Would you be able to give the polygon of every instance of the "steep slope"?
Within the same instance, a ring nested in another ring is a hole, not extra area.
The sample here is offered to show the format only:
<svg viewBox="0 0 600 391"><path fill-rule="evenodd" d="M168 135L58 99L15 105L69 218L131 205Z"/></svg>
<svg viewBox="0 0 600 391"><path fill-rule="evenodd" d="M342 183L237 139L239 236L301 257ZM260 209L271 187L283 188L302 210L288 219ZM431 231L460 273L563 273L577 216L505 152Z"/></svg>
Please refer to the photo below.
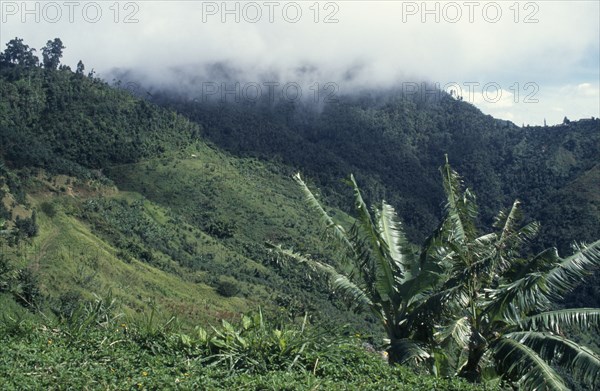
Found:
<svg viewBox="0 0 600 391"><path fill-rule="evenodd" d="M518 127L511 123L486 116L473 106L443 93L433 97L407 96L396 90L368 92L354 96L340 96L337 101L320 108L298 102L210 104L184 100L173 93L155 93L153 99L159 103L175 109L203 127L205 136L220 146L237 155L275 159L303 170L318 181L341 206L349 204L337 196L343 188L340 179L353 172L370 199L384 198L396 206L409 228L409 236L417 242L437 225L441 188L438 170L447 152L453 165L465 178L478 197L484 223L489 224L497 211L510 205L517 196L522 200L528 218L539 220L547 230L537 246L558 246L563 253L568 251L573 240L591 241L600 236L600 216L589 201L575 194L562 198L570 183L584 182L586 187L598 190L598 183L585 174L597 164L600 153L600 119L585 119L548 127ZM555 213L547 213L546 208L558 198L562 201L553 205ZM585 228L578 223L579 215L587 215ZM568 222L561 215L572 216ZM563 227L558 231L553 229L557 225Z"/></svg>
<svg viewBox="0 0 600 391"><path fill-rule="evenodd" d="M310 310L314 317L333 322L355 321L341 306L331 301L324 281L307 276L303 268L279 262L264 246L264 241L275 241L299 248L323 248L322 258L332 253L319 240L308 210L290 176L292 170L283 165L236 158L200 140L201 128L177 114L137 99L98 80L77 75L67 70L12 67L1 71L0 137L2 214L7 222L2 238L3 256L30 274L32 300L44 301L59 313L67 310L82 298L113 293L132 315L156 305L163 317L177 315L186 324L236 317L240 313L263 306L266 311L280 311L293 317ZM36 98L35 109L29 104Z"/></svg>
<svg viewBox="0 0 600 391"><path fill-rule="evenodd" d="M189 319L223 317L262 304L297 315L309 309L315 314L329 312L338 320L351 320L338 304L332 303L322 280L308 278L303 269L277 262L262 244L266 241L282 242L299 250L321 248L323 258L333 254L319 239L309 212L289 177L298 167L320 187L328 204L350 205L346 185L340 181L352 171L370 199L384 198L398 209L413 240L418 241L437 224L441 195L437 167L446 152L479 197L484 223L515 197L522 198L529 218L540 219L544 230L539 245L558 245L564 254L572 240L592 240L600 236L600 216L594 194L598 194L597 163L600 120L583 120L549 128L520 128L484 115L472 106L442 94L437 101L393 94L343 98L316 111L310 107L282 102L273 105L225 104L199 104L157 95L157 101L184 114L190 119L111 87L104 82L68 71L12 66L0 70L0 146L2 187L0 217L8 221L4 239L10 246L9 255L37 275L43 293L60 302L113 289L135 313L153 296L162 308ZM93 248L93 256L67 250L77 244ZM31 254L22 257L13 247L21 242ZM133 264L144 270L129 280Z"/></svg>

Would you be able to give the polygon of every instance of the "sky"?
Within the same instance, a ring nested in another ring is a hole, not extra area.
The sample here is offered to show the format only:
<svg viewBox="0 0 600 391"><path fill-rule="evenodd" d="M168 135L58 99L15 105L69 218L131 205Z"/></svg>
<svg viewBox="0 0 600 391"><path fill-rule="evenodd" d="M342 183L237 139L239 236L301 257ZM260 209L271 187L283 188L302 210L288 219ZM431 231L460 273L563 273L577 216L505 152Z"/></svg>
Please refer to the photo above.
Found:
<svg viewBox="0 0 600 391"><path fill-rule="evenodd" d="M29 2L0 0L0 42L2 49L9 40L17 37L38 50L50 39L60 37L66 47L62 63L75 68L79 60L101 77L111 80L118 71L133 70L148 83L192 89L197 97L230 87L208 85L213 81L206 71L206 64L222 63L237 71L243 99L272 88L277 93L289 92L288 85L297 83L296 92L310 97L317 91L329 94L347 94L365 88L382 88L397 86L412 92L427 93L427 89L415 81L426 81L455 92L487 114L516 123L536 125L561 123L565 116L572 120L600 116L600 1L592 1L329 1L35 1ZM281 83L265 87L265 82L275 79Z"/></svg>

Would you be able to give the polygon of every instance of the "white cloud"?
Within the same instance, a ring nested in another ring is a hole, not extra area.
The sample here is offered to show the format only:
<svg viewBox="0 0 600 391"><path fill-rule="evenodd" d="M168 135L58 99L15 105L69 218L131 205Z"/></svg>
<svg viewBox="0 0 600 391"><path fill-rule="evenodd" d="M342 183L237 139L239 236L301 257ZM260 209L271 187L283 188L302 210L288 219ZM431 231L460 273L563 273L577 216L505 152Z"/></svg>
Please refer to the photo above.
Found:
<svg viewBox="0 0 600 391"><path fill-rule="evenodd" d="M349 91L357 85L380 86L404 80L425 79L443 84L452 81L460 83L477 82L481 84L498 83L502 91L502 99L494 104L476 103L485 112L494 115L510 112L517 119L533 123L544 121L542 112L551 113L553 107L563 107L566 114L575 118L580 113L585 116L598 115L598 75L600 3L589 1L557 1L517 2L481 1L472 11L473 23L469 21L468 2L427 2L427 8L434 13L424 14L421 1L353 1L319 2L318 24L315 20L314 2L297 2L303 13L297 23L287 22L283 9L292 2L281 2L273 14L273 23L268 22L268 8L258 1L263 16L259 23L245 22L243 11L248 2L226 2L230 9L239 3L240 23L233 22L234 14L226 15L228 22L222 23L220 14L206 15L207 6L221 7L222 2L181 1L95 2L102 8L102 16L97 23L89 23L82 16L81 9L94 2L80 1L72 24L63 6L63 18L57 23L48 23L42 15L39 23L34 23L32 15L25 15L27 22L22 24L22 8L12 15L6 7L22 7L22 2L2 0L3 19L0 29L1 44L16 36L23 37L30 46L41 47L49 38L60 37L67 47L63 62L73 66L82 58L88 68L94 68L102 75L114 67L142 69L156 78L165 77L168 67L187 65L189 69L201 69L200 64L226 60L244 70L246 79L258 78L268 70L276 70L286 78L298 78L296 70L301 65L315 65L319 70L309 75L317 82L337 81L341 91ZM528 82L538 84L540 103L525 107L521 102L528 92L522 88ZM498 6L502 13L498 23L489 22ZM40 15L45 2L26 2L29 10L39 3ZM458 22L452 23L456 9L456 3L462 15ZM354 79L350 81L343 76L352 67ZM336 18L339 23L323 23L326 16ZM127 16L137 19L137 23L123 23ZM525 23L525 18L537 19L537 23ZM286 17L294 17L292 7ZM519 91L519 104L513 98Z"/></svg>
<svg viewBox="0 0 600 391"><path fill-rule="evenodd" d="M577 86L577 93L582 96L588 97L592 97L599 96L600 94L600 90L598 87L594 87L591 83L582 83Z"/></svg>

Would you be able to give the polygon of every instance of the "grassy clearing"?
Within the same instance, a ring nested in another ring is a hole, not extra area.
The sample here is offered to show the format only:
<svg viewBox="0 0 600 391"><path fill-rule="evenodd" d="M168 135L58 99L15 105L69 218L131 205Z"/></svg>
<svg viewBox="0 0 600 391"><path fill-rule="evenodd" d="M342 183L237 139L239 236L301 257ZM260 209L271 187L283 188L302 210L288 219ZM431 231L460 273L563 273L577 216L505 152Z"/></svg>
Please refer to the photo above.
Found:
<svg viewBox="0 0 600 391"><path fill-rule="evenodd" d="M83 298L92 299L94 293L111 291L118 300L123 303L125 312L131 315L148 310L151 303L162 310L166 317L176 315L185 320L201 321L214 320L218 315L241 311L250 304L243 298L223 298L216 293L214 288L199 281L202 273L198 272L188 274L186 278L180 278L186 271L181 267L170 273L136 259L131 259L126 262L118 256L120 250L96 233L87 221L77 218L72 212L61 210L60 205L68 205L74 201L61 199L70 196L61 196L52 201L60 207L58 213L51 218L40 212L38 220L40 234L29 243L22 244L17 248L5 247L17 267L26 267L33 271L39 280L39 287L49 300L57 300L66 295L75 295ZM38 198L34 195L31 200L34 207L47 200L46 196ZM115 199L130 199L141 198L131 194L116 194ZM161 210L154 206L155 216L160 216Z"/></svg>

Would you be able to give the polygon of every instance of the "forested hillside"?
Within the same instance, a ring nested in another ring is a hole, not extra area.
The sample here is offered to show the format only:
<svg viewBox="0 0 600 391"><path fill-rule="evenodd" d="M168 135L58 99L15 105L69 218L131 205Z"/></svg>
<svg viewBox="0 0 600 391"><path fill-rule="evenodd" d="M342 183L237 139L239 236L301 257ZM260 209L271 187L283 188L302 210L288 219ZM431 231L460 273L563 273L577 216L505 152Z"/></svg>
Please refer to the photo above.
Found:
<svg viewBox="0 0 600 391"><path fill-rule="evenodd" d="M87 74L81 61L75 72L48 59L42 67L30 56L10 58L7 50L0 59L0 304L12 312L0 325L6 343L27 357L29 341L47 354L54 339L60 342L60 355L69 356L71 370L77 371L77 354L71 344L92 335L88 348L96 354L106 340L127 342L130 351L140 351L142 365L161 365L160 360L180 360L163 374L169 382L193 371L224 385L223 373L205 373L201 365L186 369L177 365L206 356L250 354L228 369L254 374L252 360L264 363L264 371L283 371L275 378L234 380L280 384L304 381L290 376L289 369L299 364L308 381L332 385L339 379L332 369L336 362L350 372L363 368L353 387L361 390L372 375L388 386L399 375L427 390L436 385L418 383L411 371L381 369L381 358L356 347L361 342L383 346L378 315L360 308L357 316L331 281L272 249L276 244L310 256L315 264L352 268L340 263L339 245L330 240L292 176L299 170L326 209L326 229L345 225L360 249L369 234L359 235L355 217L369 227L356 182L354 194L346 179L352 173L363 192L365 205L385 199L384 210L396 210L403 224L385 218L373 232L389 223L407 233L401 243L412 252L418 244L436 242L430 232L441 232L440 220L450 212L444 194L463 185L441 180L445 154L472 191L461 197L469 200L469 227L474 244L464 244L465 254L483 243L475 235L483 227L491 227L499 210L507 210L518 197L522 202L525 222L540 221L540 235L530 243L528 233L514 242L523 245L524 259L513 256L514 267L542 248L557 246L562 257L570 254L573 241L591 242L600 238L600 119L567 120L560 126L522 128L483 114L473 106L442 93L437 100L402 95L394 90L344 96L319 108L303 102L247 103L197 103L164 91L142 98ZM566 301L597 307L598 278ZM399 244L395 235L373 241L374 247L356 254L366 258ZM557 254L526 266L544 273L563 260ZM61 335L44 326L27 326L36 321L56 322L69 331ZM440 380L439 389L472 389L467 383ZM113 318L113 297L134 327ZM436 281L459 279L438 264ZM262 317L289 322L289 330L280 323L266 327ZM417 296L432 293L427 275ZM204 327L226 320L209 338ZM0 368L12 372L19 364L4 360ZM340 333L344 340L326 339L322 334ZM473 291L473 308L482 305L477 291ZM547 300L545 310L566 304ZM124 373L142 368L121 363ZM169 335L173 322L184 332ZM317 344L303 340L310 329ZM131 385L144 383L121 374ZM496 289L500 283L490 276L489 286ZM508 276L518 272L493 266ZM121 360L123 351L106 352ZM596 374L583 371L587 382ZM374 216L380 218L385 212L375 209ZM349 348L347 357L335 352ZM421 356L448 369L428 355ZM566 285L575 285L573 274ZM252 318L240 316L253 311Z"/></svg>
<svg viewBox="0 0 600 391"><path fill-rule="evenodd" d="M17 170L12 191L24 203L26 194L17 177L29 180L42 170L49 177L64 175L101 186L117 185L121 190L131 190L181 216L185 222L222 242L235 241L234 247L253 259L264 258L261 242L271 239L297 244L296 219L281 213L282 222L273 222L274 215L245 220L266 204L253 202L236 188L250 186L270 200L267 189L275 184L270 178L260 189L251 183L256 172L274 172L281 179L300 169L319 186L329 202L342 208L349 203L342 179L354 172L369 199L385 199L399 210L411 240L418 242L438 224L442 194L438 169L445 153L478 196L483 225L490 225L493 215L519 197L527 219L540 221L542 233L533 247L557 246L562 253L568 253L573 241L590 241L600 236L599 162L600 119L567 120L560 126L520 128L509 122L493 119L469 104L442 93L434 97L405 96L393 89L383 92L367 91L360 95L343 96L319 109L306 102L204 103L177 98L175 93L154 93L152 99L166 109L112 87L91 75L85 76L83 63L76 73L65 67L55 70L8 64L2 70L0 117L4 170ZM177 245L178 249L163 252L180 264L198 263ZM224 155L199 140L209 140L234 155ZM234 195L241 199L234 203L222 194ZM195 151L201 147L215 156ZM295 199L291 188L287 196ZM224 175L233 171L238 177Z"/></svg>
<svg viewBox="0 0 600 391"><path fill-rule="evenodd" d="M516 198L522 199L527 217L542 222L543 233L539 247L556 246L562 251L568 251L573 240L590 241L600 236L600 205L596 196L600 191L598 177L600 149L600 119L586 119L545 127L518 127L511 123L486 116L472 105L443 93L426 99L416 94L404 96L401 91L392 90L383 92L368 91L358 95L340 96L337 102L327 104L321 111L308 104L284 102L274 105L241 103L205 104L174 98L175 94L154 94L153 99L178 111L203 127L205 136L220 146L237 155L275 159L301 169L310 177L316 178L334 199L345 187L339 180L350 172L355 174L371 199L385 198L397 207L409 227L409 236L416 241L436 226L440 216L436 215L442 194L438 170L447 152L456 168L479 197L483 223L488 224L496 211L508 205Z"/></svg>
<svg viewBox="0 0 600 391"><path fill-rule="evenodd" d="M317 318L326 311L351 321L341 305L332 305L323 281L311 279L292 265L281 266L263 245L266 240L284 241L302 248L311 247L318 242L318 230L312 227L307 210L291 179L292 168L248 158L236 158L203 141L202 128L175 113L134 97L99 80L69 71L11 66L2 68L0 119L2 201L0 217L4 220L3 253L38 281L30 299L46 297L60 307L69 307L79 299L110 290L134 312L149 308L151 297L162 310L162 316L179 315L183 321L212 320L234 316L243 310L263 305L274 311L281 307L296 317L311 309Z"/></svg>

